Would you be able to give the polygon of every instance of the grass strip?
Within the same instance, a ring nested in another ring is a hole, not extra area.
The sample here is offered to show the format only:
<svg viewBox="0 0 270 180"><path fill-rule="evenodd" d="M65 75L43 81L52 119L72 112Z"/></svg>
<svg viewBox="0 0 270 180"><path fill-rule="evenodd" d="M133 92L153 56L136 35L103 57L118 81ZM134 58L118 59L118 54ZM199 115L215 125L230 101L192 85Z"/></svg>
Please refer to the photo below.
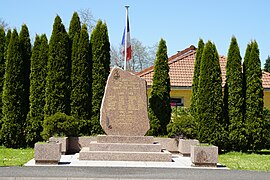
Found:
<svg viewBox="0 0 270 180"><path fill-rule="evenodd" d="M230 152L223 154L219 155L219 163L226 166L231 169L236 170L246 170L265 171L270 172L270 150L266 150L256 153L248 153L234 152Z"/></svg>
<svg viewBox="0 0 270 180"><path fill-rule="evenodd" d="M22 149L18 149L6 148L2 146L0 146L0 166L22 166L27 162L33 158L34 158L34 149L32 148Z"/></svg>

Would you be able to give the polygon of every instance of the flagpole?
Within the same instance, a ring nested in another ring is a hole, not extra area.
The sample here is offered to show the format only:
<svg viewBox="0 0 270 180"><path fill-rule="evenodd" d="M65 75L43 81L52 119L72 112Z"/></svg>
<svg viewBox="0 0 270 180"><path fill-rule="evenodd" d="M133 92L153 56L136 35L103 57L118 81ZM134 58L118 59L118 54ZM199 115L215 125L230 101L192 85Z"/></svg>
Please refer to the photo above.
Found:
<svg viewBox="0 0 270 180"><path fill-rule="evenodd" d="M127 33L128 27L127 29L128 23L128 10L129 6L125 6L126 10L126 18L125 33L125 49L124 53L125 51L124 60L124 70L126 70L127 62Z"/></svg>

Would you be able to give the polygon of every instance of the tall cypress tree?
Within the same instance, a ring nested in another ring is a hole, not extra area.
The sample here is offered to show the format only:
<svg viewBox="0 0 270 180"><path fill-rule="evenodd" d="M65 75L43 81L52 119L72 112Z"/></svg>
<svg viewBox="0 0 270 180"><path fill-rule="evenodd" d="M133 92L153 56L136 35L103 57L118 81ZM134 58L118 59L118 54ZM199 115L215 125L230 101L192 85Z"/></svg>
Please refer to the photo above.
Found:
<svg viewBox="0 0 270 180"><path fill-rule="evenodd" d="M248 46L249 54L245 60L245 64L246 96L245 98L246 102L245 123L246 123L248 143L250 147L248 148L254 151L263 148L263 122L262 118L263 108L263 96L262 77L261 64L259 56L259 52L258 45L256 41L254 41ZM250 48L251 46L251 50L249 48Z"/></svg>
<svg viewBox="0 0 270 180"><path fill-rule="evenodd" d="M93 134L98 134L103 132L99 121L101 104L104 93L107 78L109 74L110 68L110 44L108 34L107 25L100 20L99 19L96 26L93 30L91 36L90 43L92 51L92 81L93 79L92 86L92 97L95 97L92 99L92 103L91 132Z"/></svg>
<svg viewBox="0 0 270 180"><path fill-rule="evenodd" d="M24 76L24 67L19 37L16 29L14 29L11 37L8 49L5 76L4 84L2 102L3 100L3 122L1 132L1 137L3 141L3 144L7 147L17 148L22 147L25 145L24 135L23 130L24 132L25 114L24 110L25 108L25 100L23 95L26 90L24 85L25 81Z"/></svg>
<svg viewBox="0 0 270 180"><path fill-rule="evenodd" d="M270 74L270 56L267 57L269 58L267 58L265 63L264 66L264 71L269 72Z"/></svg>
<svg viewBox="0 0 270 180"><path fill-rule="evenodd" d="M219 63L219 57L215 45L208 41L205 46L203 52L201 61L200 72L199 84L198 97L198 104L197 102L198 114L197 118L199 131L198 133L200 142L204 142L213 144L223 148L225 140L224 139L225 133L224 135L223 125L225 124L223 118L223 109L222 88L222 84L221 71Z"/></svg>
<svg viewBox="0 0 270 180"><path fill-rule="evenodd" d="M74 12L72 18L70 22L69 31L68 33L69 37L70 55L71 59L70 60L70 73L72 73L72 64L75 59L77 55L77 50L79 45L79 41L81 29L81 25L79 16L77 12ZM72 87L71 90L72 92ZM76 36L78 37L75 37Z"/></svg>
<svg viewBox="0 0 270 180"><path fill-rule="evenodd" d="M23 81L23 86L24 92L21 94L20 94L24 100L23 101L23 113L24 117L23 121L26 121L26 118L29 111L29 105L30 87L30 66L31 50L31 46L30 37L29 33L28 28L25 24L23 24L19 35L20 46L22 55L22 61L23 61L22 65L23 71L22 75Z"/></svg>
<svg viewBox="0 0 270 180"><path fill-rule="evenodd" d="M73 40L75 36L75 34L80 34L81 29L81 25L79 16L77 12L74 12L72 18L70 22L69 30L68 34L71 41L73 41Z"/></svg>
<svg viewBox="0 0 270 180"><path fill-rule="evenodd" d="M0 28L0 99L1 97L0 102L0 127L1 127L2 111L2 93L4 81L5 65L5 33L4 28Z"/></svg>
<svg viewBox="0 0 270 180"><path fill-rule="evenodd" d="M243 65L243 89L244 99L244 103L243 107L244 106L243 110L244 112L243 111L244 117L244 123L246 118L246 116L245 118L246 110L246 95L247 83L247 79L246 79L248 75L248 74L250 71L248 69L248 63L249 59L252 46L252 45L250 42L247 46L245 53Z"/></svg>
<svg viewBox="0 0 270 180"><path fill-rule="evenodd" d="M228 108L226 112L228 112L229 128L229 140L232 150L240 151L245 149L246 145L245 129L244 125L243 116L243 105L244 101L243 86L243 76L241 62L241 57L240 52L236 38L232 36L231 43L229 48L226 69L226 83L228 90L228 96L223 99L227 99L228 104Z"/></svg>
<svg viewBox="0 0 270 180"><path fill-rule="evenodd" d="M73 45L73 50L77 52L75 57L72 62L72 71L71 78L72 82L71 101L71 115L80 120L80 123L82 127L81 133L85 135L89 135L90 133L91 121L90 123L91 107L91 70L90 65L91 61L90 45L88 32L87 30L87 26L84 24L81 31L79 39L78 48L76 43L78 37L76 33Z"/></svg>
<svg viewBox="0 0 270 180"><path fill-rule="evenodd" d="M2 93L4 80L5 64L5 33L4 28L0 28L0 129L2 126L2 119L1 121L2 117ZM0 137L0 146L2 143L2 141Z"/></svg>
<svg viewBox="0 0 270 180"><path fill-rule="evenodd" d="M197 107L198 93L198 89L200 73L200 67L201 59L204 47L204 43L202 39L200 39L198 43L198 47L196 52L196 56L194 68L193 82L192 85L192 93L190 109L193 116L196 116L197 112Z"/></svg>
<svg viewBox="0 0 270 180"><path fill-rule="evenodd" d="M37 34L34 44L32 52L31 61L30 87L30 109L27 120L26 136L26 140L29 146L33 146L35 142L43 140L40 134L42 130L42 125L44 117L45 94L46 77L47 73L48 50L49 49L48 42L46 35L45 34L40 37Z"/></svg>
<svg viewBox="0 0 270 180"><path fill-rule="evenodd" d="M11 37L12 32L11 29L8 29L7 33L5 37L5 55L4 53L5 59L7 59L8 47Z"/></svg>
<svg viewBox="0 0 270 180"><path fill-rule="evenodd" d="M77 53L77 50L73 49L78 47L78 43L81 29L81 24L79 16L77 12L74 12L71 20L70 23L68 34L69 38L69 54L68 61L70 81L69 84L70 82L69 95L71 99L72 87L72 77L71 79L72 73L72 64ZM74 41L75 36L78 36L75 42ZM76 44L73 44L74 43ZM71 104L71 101L70 102Z"/></svg>
<svg viewBox="0 0 270 180"><path fill-rule="evenodd" d="M54 22L53 29L49 44L48 62L47 71L46 83L45 102L44 113L45 111L45 117L53 115L57 112L60 112L68 114L70 113L69 94L70 77L69 74L70 70L69 69L69 60L68 62L69 54L69 39L67 33L60 17L57 15Z"/></svg>
<svg viewBox="0 0 270 180"><path fill-rule="evenodd" d="M148 132L149 135L164 135L168 132L166 132L166 127L167 125L170 121L171 116L170 95L170 84L169 69L167 51L166 41L162 39L161 39L159 43L158 49L154 66L153 84L152 85L149 100L149 111L150 125L150 129Z"/></svg>

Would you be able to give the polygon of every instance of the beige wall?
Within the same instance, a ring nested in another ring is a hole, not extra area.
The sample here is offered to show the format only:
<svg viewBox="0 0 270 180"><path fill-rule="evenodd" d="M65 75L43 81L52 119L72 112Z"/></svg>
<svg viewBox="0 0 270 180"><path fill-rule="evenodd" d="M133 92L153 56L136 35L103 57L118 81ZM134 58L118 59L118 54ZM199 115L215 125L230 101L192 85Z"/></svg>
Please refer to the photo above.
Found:
<svg viewBox="0 0 270 180"><path fill-rule="evenodd" d="M173 98L183 98L184 102L184 107L190 107L191 99L191 93L192 93L191 89L172 89L170 93L170 97Z"/></svg>
<svg viewBox="0 0 270 180"><path fill-rule="evenodd" d="M269 110L270 108L270 89L268 90L264 90L264 106L268 108Z"/></svg>
<svg viewBox="0 0 270 180"><path fill-rule="evenodd" d="M170 94L171 98L184 98L184 107L190 107L191 99L191 95L192 91L191 88L183 89L173 89L172 87ZM269 110L270 108L270 89L266 89L268 90L264 90L264 106L268 108ZM148 88L148 98L150 94L150 89L152 88Z"/></svg>

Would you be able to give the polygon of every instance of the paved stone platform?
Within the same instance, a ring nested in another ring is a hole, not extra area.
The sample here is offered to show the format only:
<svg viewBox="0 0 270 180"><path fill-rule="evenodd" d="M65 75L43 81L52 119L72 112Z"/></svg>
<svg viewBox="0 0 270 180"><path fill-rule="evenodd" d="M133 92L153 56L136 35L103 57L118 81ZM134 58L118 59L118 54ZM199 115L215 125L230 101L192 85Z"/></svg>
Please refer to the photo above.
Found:
<svg viewBox="0 0 270 180"><path fill-rule="evenodd" d="M62 155L61 158L60 163L57 165L37 165L35 164L35 160L33 159L26 163L24 166L56 166L58 167L73 166L83 167L81 166L94 167L132 167L163 168L185 168L204 169L229 169L219 164L218 163L218 167L215 168L211 167L192 167L191 165L191 161L190 157L184 157L178 154L174 154L172 157L173 162L161 162L141 161L95 161L79 160L79 154L77 153L73 155Z"/></svg>

